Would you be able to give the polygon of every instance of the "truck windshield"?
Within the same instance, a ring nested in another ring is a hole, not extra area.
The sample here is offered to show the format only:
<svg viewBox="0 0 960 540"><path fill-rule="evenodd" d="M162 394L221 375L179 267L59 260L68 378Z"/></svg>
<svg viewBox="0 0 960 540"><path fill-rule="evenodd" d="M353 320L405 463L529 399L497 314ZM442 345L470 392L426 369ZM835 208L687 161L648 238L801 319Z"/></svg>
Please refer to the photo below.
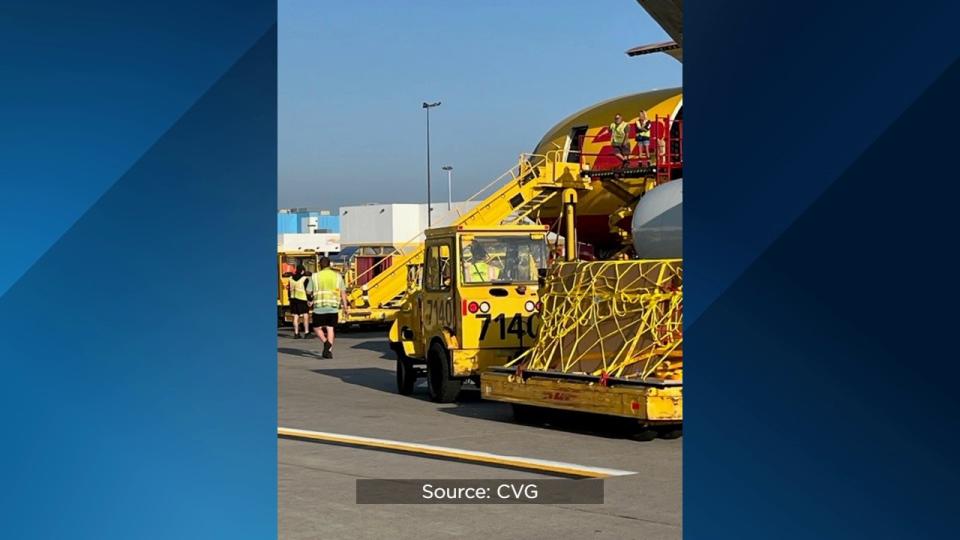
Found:
<svg viewBox="0 0 960 540"><path fill-rule="evenodd" d="M546 243L542 235L538 238L521 235L505 235L503 236L487 236L463 237L461 244L462 282L467 284L490 283L536 282L538 276L538 269L546 267Z"/></svg>

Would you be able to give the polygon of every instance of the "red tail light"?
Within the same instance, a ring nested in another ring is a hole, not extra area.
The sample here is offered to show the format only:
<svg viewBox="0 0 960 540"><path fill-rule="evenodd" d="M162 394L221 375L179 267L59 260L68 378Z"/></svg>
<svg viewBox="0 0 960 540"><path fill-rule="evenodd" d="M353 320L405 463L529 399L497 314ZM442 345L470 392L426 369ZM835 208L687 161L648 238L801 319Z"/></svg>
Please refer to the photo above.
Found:
<svg viewBox="0 0 960 540"><path fill-rule="evenodd" d="M474 314L478 312L479 310L479 304L476 302L472 301L467 304L467 309L469 313Z"/></svg>

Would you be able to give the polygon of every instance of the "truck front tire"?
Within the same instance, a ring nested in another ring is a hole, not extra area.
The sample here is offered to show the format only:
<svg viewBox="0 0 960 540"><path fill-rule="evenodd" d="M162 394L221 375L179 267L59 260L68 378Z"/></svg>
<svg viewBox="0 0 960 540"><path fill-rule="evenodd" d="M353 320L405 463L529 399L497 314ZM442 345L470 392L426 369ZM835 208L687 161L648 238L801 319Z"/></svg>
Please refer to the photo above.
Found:
<svg viewBox="0 0 960 540"><path fill-rule="evenodd" d="M417 379L417 374L416 369L409 359L398 355L396 370L397 385L398 393L402 395L412 395Z"/></svg>
<svg viewBox="0 0 960 540"><path fill-rule="evenodd" d="M393 342L389 345L397 357L396 372L397 392L402 395L408 395L412 394L418 378L418 372L411 359L405 353L402 343Z"/></svg>
<svg viewBox="0 0 960 540"><path fill-rule="evenodd" d="M439 342L434 342L430 347L428 354L427 371L428 384L430 396L433 401L441 403L450 403L456 401L462 385L462 381L453 379L451 375L449 355L446 349Z"/></svg>

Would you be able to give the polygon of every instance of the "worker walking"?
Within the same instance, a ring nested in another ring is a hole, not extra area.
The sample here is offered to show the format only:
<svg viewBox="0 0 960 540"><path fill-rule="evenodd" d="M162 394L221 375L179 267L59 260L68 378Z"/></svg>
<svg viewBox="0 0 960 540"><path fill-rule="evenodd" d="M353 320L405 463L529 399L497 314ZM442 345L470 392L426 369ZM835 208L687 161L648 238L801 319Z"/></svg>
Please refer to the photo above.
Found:
<svg viewBox="0 0 960 540"><path fill-rule="evenodd" d="M330 267L330 259L324 256L319 259L319 271L313 274L310 284L311 291L313 295L313 322L315 334L323 344L322 358L333 358L332 352L335 336L335 330L341 308L346 315L348 309L345 284L341 274Z"/></svg>
<svg viewBox="0 0 960 540"><path fill-rule="evenodd" d="M612 145L615 152L615 156L622 161L622 167L626 167L629 163L630 149L630 145L628 139L628 135L629 125L623 121L621 114L616 114L613 122L609 127L611 133Z"/></svg>
<svg viewBox="0 0 960 540"><path fill-rule="evenodd" d="M300 329L302 320L303 328L303 338L307 337L309 333L309 295L307 289L308 278L302 265L298 265L294 273L290 278L288 284L288 292L290 300L290 307L293 318L294 338L301 339Z"/></svg>

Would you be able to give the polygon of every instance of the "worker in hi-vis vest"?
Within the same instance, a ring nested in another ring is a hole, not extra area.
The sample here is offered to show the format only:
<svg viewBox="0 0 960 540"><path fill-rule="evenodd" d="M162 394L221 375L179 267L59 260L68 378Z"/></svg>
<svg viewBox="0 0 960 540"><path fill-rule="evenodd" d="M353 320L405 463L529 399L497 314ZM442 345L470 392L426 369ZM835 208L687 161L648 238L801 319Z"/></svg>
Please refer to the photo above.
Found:
<svg viewBox="0 0 960 540"><path fill-rule="evenodd" d="M647 116L646 111L641 110L635 123L636 129L635 139L638 145L638 149L641 160L649 162L650 156L649 148L651 129L651 123Z"/></svg>
<svg viewBox="0 0 960 540"><path fill-rule="evenodd" d="M339 314L341 309L346 316L348 309L345 284L342 275L330 267L330 259L326 256L319 258L319 271L313 274L309 286L313 296L313 322L315 334L323 344L322 358L333 358L332 352L335 336L335 328L338 323Z"/></svg>
<svg viewBox="0 0 960 540"><path fill-rule="evenodd" d="M480 243L474 241L469 251L464 253L464 283L478 283L494 281L499 278L500 269L489 263L486 251Z"/></svg>
<svg viewBox="0 0 960 540"><path fill-rule="evenodd" d="M301 339L300 329L302 321L303 329L303 333L302 337L306 338L309 334L309 294L307 290L307 286L309 278L302 264L298 264L294 273L289 279L288 284L288 289L290 308L293 317L294 339Z"/></svg>
<svg viewBox="0 0 960 540"><path fill-rule="evenodd" d="M609 128L611 133L611 141L616 157L621 160L622 166L626 166L629 162L630 150L630 146L628 138L629 128L629 124L624 122L620 114L616 114L614 118L614 122L610 124Z"/></svg>

